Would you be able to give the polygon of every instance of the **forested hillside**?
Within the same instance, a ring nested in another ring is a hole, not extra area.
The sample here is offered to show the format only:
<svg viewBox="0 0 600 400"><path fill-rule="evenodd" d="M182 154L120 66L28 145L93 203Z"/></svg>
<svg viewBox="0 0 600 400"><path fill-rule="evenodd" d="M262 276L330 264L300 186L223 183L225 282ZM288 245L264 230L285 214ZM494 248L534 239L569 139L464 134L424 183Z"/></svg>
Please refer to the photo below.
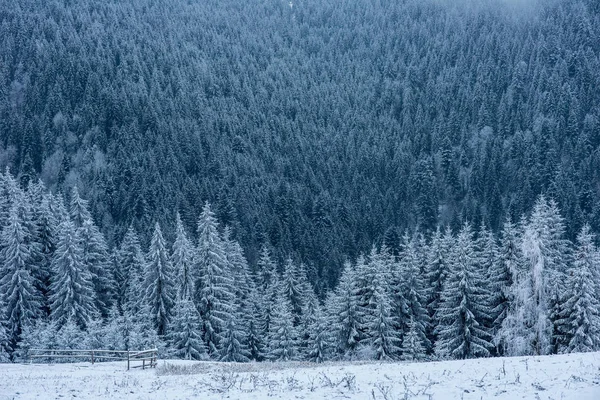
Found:
<svg viewBox="0 0 600 400"><path fill-rule="evenodd" d="M251 265L256 265L262 244L269 246L280 264L289 257L306 265L320 292L337 281L344 261L369 250L374 242L398 251L404 231L434 232L438 224L460 230L465 220L478 228L482 222L498 233L507 215L515 221L530 212L539 193L555 199L566 220L566 237L573 241L585 222L600 232L600 11L597 0L552 1L440 0L321 1L147 0L117 1L77 0L63 1L13 0L0 3L0 167L9 166L23 187L39 177L54 194L68 193L77 185L111 248L120 244L130 224L138 230L144 245L150 242L155 222L161 222L168 242L175 238L175 216L178 211L188 232L195 232L196 220L206 200L212 203L220 224L230 226L234 238L240 242Z"/></svg>

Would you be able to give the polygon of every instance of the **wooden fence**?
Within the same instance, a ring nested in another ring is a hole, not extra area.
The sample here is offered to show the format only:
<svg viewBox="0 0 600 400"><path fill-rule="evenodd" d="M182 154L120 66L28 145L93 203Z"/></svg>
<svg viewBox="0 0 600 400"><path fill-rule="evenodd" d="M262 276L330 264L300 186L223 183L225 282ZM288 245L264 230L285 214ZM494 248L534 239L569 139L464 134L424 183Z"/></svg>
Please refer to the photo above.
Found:
<svg viewBox="0 0 600 400"><path fill-rule="evenodd" d="M93 365L95 362L110 361L127 361L127 371L131 368L140 368L144 369L147 367L151 368L156 367L157 361L157 354L158 350L155 348L146 350L136 351L106 350L77 350L55 349L29 349L28 354L29 359L32 363L34 360L50 362L54 360L61 360L69 362L89 360ZM138 365L132 365L137 363L142 362Z"/></svg>

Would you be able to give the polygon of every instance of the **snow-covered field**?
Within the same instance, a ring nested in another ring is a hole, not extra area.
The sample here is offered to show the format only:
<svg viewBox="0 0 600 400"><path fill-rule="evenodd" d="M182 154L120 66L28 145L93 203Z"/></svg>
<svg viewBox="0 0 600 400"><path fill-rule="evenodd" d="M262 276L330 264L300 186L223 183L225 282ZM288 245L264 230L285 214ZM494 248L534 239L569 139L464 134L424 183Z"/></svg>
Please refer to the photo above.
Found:
<svg viewBox="0 0 600 400"><path fill-rule="evenodd" d="M424 363L330 363L322 365L295 363L229 364L207 362L160 361L157 370L126 370L124 363L105 363L92 365L88 363L46 365L0 364L0 400L11 399L198 399L378 399L557 399L600 400L600 352L543 357L504 358Z"/></svg>

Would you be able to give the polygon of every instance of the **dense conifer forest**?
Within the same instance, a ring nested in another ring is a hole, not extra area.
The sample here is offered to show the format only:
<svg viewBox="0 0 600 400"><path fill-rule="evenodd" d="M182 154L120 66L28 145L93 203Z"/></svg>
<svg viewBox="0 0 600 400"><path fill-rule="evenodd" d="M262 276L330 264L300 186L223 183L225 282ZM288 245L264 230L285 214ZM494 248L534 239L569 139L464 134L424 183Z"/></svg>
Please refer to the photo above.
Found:
<svg viewBox="0 0 600 400"><path fill-rule="evenodd" d="M33 346L137 348L160 343L163 354L198 359L212 358L226 361L359 358L390 359L454 358L596 350L600 348L600 262L594 232L600 232L600 5L596 0L414 0L182 1L15 0L0 3L0 314L0 358L18 360Z"/></svg>

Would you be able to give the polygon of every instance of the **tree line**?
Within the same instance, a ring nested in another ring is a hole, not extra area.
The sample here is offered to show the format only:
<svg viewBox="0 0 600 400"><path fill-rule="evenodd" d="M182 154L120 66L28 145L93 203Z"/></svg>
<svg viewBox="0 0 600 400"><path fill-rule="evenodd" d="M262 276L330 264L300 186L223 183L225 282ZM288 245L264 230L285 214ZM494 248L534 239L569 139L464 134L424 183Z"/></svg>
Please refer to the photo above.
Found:
<svg viewBox="0 0 600 400"><path fill-rule="evenodd" d="M145 246L131 226L118 246L110 249L89 212L88 204L74 187L67 198L48 192L40 182L31 182L23 189L9 171L0 174L0 356L4 361L24 359L29 348L98 348L120 350L159 346L162 356L227 361L261 361L365 359L392 360L456 359L508 355L552 354L600 349L600 255L589 227L585 224L574 243L565 238L566 226L555 201L540 196L530 214L516 223L505 221L499 239L483 224L476 230L466 221L456 233L450 227L437 229L429 238L422 234L404 235L394 250L383 245L346 263L336 288L318 297L305 266L289 257L283 264L275 262L268 246L263 246L258 261L250 266L239 243L232 236L230 227L220 225L209 203L204 204L194 235L189 234L177 213L172 244L166 241L160 224L155 222L149 246Z"/></svg>

